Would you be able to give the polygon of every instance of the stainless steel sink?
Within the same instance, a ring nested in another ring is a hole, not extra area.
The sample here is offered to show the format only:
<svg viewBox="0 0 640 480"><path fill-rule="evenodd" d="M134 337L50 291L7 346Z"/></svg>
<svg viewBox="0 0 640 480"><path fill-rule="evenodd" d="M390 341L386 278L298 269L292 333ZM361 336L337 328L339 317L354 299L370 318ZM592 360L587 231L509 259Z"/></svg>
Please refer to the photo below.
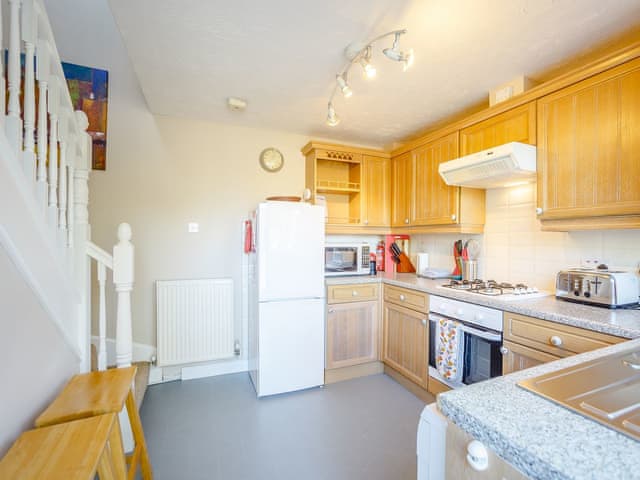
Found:
<svg viewBox="0 0 640 480"><path fill-rule="evenodd" d="M640 346L626 351L594 360L519 382L519 386L627 435L640 442Z"/></svg>

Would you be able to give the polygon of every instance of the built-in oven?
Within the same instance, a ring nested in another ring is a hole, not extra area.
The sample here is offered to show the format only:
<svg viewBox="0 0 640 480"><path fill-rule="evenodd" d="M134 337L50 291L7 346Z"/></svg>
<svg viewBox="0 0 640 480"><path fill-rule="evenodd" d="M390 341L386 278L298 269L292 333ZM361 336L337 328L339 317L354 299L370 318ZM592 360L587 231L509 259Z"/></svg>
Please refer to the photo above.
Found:
<svg viewBox="0 0 640 480"><path fill-rule="evenodd" d="M429 328L429 375L441 382L453 388L472 384L502 375L502 313L498 310L482 306L436 296L430 296ZM453 382L443 377L438 371L436 361L440 319L447 319L459 322L463 337L461 347L463 351L458 356L459 362L458 369L462 370L461 382Z"/></svg>

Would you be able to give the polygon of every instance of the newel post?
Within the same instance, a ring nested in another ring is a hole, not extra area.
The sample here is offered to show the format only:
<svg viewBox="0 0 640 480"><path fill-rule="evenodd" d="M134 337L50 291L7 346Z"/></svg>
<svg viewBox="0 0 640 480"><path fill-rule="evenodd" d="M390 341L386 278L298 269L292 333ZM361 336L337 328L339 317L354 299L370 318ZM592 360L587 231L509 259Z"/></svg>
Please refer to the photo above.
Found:
<svg viewBox="0 0 640 480"><path fill-rule="evenodd" d="M118 368L130 366L132 361L132 325L131 302L130 297L134 279L134 247L130 242L132 234L130 225L122 222L118 227L118 244L113 247L113 280L117 294L116 352L116 363Z"/></svg>
<svg viewBox="0 0 640 480"><path fill-rule="evenodd" d="M78 132L76 147L74 153L71 157L73 164L70 163L70 187L72 216L70 221L69 242L73 244L74 270L76 281L80 295L80 300L78 308L78 317L80 321L78 328L78 339L82 355L81 371L85 372L91 369L91 275L90 260L86 253L86 244L91 238L91 232L88 209L89 199L89 190L88 183L91 165L91 137L86 132L89 123L86 114L81 111L76 111L75 116Z"/></svg>

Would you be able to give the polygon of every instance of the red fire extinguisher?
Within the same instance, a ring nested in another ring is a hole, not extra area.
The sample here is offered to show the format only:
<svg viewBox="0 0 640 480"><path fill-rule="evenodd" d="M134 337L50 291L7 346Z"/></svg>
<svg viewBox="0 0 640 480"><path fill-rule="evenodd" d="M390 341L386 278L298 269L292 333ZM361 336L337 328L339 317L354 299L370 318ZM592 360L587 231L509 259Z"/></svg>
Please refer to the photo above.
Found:
<svg viewBox="0 0 640 480"><path fill-rule="evenodd" d="M251 220L245 220L244 243L244 253L249 253L253 251L253 239L252 224Z"/></svg>
<svg viewBox="0 0 640 480"><path fill-rule="evenodd" d="M384 241L379 241L378 245L377 243L376 254L377 259L376 262L377 270L380 271L384 271L385 259L385 245Z"/></svg>

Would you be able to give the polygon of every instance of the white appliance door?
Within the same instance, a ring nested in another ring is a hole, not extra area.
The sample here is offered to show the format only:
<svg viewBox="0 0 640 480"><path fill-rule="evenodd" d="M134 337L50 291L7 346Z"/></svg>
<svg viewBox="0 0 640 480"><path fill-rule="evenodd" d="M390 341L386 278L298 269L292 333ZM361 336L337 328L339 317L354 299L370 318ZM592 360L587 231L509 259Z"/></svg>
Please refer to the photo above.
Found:
<svg viewBox="0 0 640 480"><path fill-rule="evenodd" d="M259 304L259 329L258 396L263 396L299 390L324 384L324 353L325 349L324 330L324 299L309 299L275 302L263 302Z"/></svg>
<svg viewBox="0 0 640 480"><path fill-rule="evenodd" d="M259 301L266 301L302 298L324 298L324 208L300 202L262 202L258 207L256 248L258 257Z"/></svg>

